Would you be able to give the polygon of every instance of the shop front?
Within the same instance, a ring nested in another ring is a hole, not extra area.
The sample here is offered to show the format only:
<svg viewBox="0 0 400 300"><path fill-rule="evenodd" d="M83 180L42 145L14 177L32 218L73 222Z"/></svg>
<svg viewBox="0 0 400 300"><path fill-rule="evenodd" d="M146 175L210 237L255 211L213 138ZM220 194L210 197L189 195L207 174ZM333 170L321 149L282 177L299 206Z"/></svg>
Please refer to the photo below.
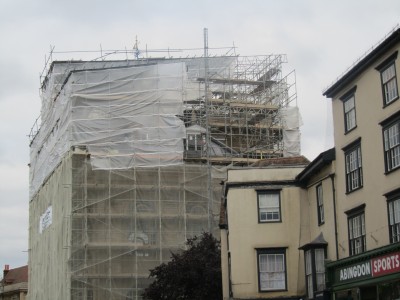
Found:
<svg viewBox="0 0 400 300"><path fill-rule="evenodd" d="M327 287L330 292L332 300L400 300L400 243L397 243L369 251L358 255L332 262L326 263L327 279Z"/></svg>

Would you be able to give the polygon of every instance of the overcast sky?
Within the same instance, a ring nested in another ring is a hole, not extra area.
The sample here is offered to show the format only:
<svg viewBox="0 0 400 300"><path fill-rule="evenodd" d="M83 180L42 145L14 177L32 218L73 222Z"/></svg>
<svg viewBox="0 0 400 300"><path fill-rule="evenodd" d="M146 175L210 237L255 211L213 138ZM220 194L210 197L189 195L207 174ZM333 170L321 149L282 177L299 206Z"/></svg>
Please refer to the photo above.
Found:
<svg viewBox="0 0 400 300"><path fill-rule="evenodd" d="M303 118L302 135L302 154L311 160L333 145L333 140L330 100L322 97L322 91L362 55L381 40L395 26L400 22L400 0L337 0L333 1L313 0L298 1L271 0L187 1L122 0L118 1L52 0L0 0L0 197L1 201L0 216L0 268L9 263L11 269L28 263L28 182L29 140L27 136L36 118L40 115L39 78L51 45L58 51L111 49L132 49L136 35L140 43L138 47L153 49L203 47L203 28L208 28L209 47L227 47L235 45L237 54L244 55L287 54L288 62L284 69L296 69L298 105ZM80 59L82 55L70 53L68 59Z"/></svg>

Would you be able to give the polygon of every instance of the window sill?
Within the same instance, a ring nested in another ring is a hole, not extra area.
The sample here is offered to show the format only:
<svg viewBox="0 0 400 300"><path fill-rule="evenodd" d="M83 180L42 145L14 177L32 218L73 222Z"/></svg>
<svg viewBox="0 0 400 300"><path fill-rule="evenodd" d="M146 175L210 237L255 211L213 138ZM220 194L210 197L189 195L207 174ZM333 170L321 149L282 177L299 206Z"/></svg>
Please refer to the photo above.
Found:
<svg viewBox="0 0 400 300"><path fill-rule="evenodd" d="M350 255L349 253L349 257L354 257L362 254L368 251L366 250L365 250L361 252L356 254L352 254Z"/></svg>
<svg viewBox="0 0 400 300"><path fill-rule="evenodd" d="M265 224L278 223L282 223L282 220L268 221L260 221L259 219L258 223L261 224Z"/></svg>
<svg viewBox="0 0 400 300"><path fill-rule="evenodd" d="M288 291L286 287L285 289L280 289L264 290L259 290L260 293L268 293L277 292Z"/></svg>
<svg viewBox="0 0 400 300"><path fill-rule="evenodd" d="M361 186L357 188L350 191L346 191L345 195L346 194L347 195L359 190L362 189L363 186Z"/></svg>
<svg viewBox="0 0 400 300"><path fill-rule="evenodd" d="M397 96L397 97L393 99L388 103L384 103L383 108L384 109L389 106L395 102L399 99L399 96Z"/></svg>
<svg viewBox="0 0 400 300"><path fill-rule="evenodd" d="M388 171L387 169L384 174L387 175L388 175L400 169L400 166L398 166L394 168Z"/></svg>
<svg viewBox="0 0 400 300"><path fill-rule="evenodd" d="M357 125L354 126L354 127L344 132L345 136L346 135L351 132L355 130L357 127Z"/></svg>

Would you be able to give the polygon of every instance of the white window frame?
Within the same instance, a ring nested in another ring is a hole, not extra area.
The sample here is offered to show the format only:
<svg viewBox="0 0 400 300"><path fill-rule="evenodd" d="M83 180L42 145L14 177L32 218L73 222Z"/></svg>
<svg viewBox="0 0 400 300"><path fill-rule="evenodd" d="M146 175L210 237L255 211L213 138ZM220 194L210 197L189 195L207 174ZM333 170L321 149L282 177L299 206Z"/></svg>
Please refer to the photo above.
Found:
<svg viewBox="0 0 400 300"><path fill-rule="evenodd" d="M282 291L287 290L286 269L286 250L283 248L266 248L264 249L257 249L258 273L259 292Z"/></svg>
<svg viewBox="0 0 400 300"><path fill-rule="evenodd" d="M395 243L400 242L400 192L398 192L394 197L390 197L388 200L388 217L389 227L390 243Z"/></svg>
<svg viewBox="0 0 400 300"><path fill-rule="evenodd" d="M396 67L396 62L398 51L396 51L388 57L378 66L375 69L380 72L380 75L382 90L383 103L384 107L390 104L399 99L399 93L397 80Z"/></svg>
<svg viewBox="0 0 400 300"><path fill-rule="evenodd" d="M258 211L258 219L259 223L281 222L281 208L280 191L274 190L269 191L257 191Z"/></svg>
<svg viewBox="0 0 400 300"><path fill-rule="evenodd" d="M356 127L356 113L355 100L355 96L353 93L351 96L347 98L343 101L344 109L345 127L345 131L346 133L350 131Z"/></svg>
<svg viewBox="0 0 400 300"><path fill-rule="evenodd" d="M205 135L201 133L188 133L186 137L185 150L188 151L192 150L193 151L201 151L204 149L205 141Z"/></svg>
<svg viewBox="0 0 400 300"><path fill-rule="evenodd" d="M400 167L400 117L398 119L383 128L384 149L385 155L385 168L386 172L389 172Z"/></svg>
<svg viewBox="0 0 400 300"><path fill-rule="evenodd" d="M314 293L313 274L313 269L312 254L312 250L310 249L306 251L305 252L305 261L306 269L305 267L306 277L306 283L307 289L308 299L314 299Z"/></svg>
<svg viewBox="0 0 400 300"><path fill-rule="evenodd" d="M362 187L363 185L362 161L361 152L361 144L357 143L356 145L345 151L345 160L346 182L346 188L348 193L358 189Z"/></svg>
<svg viewBox="0 0 400 300"><path fill-rule="evenodd" d="M316 186L317 210L318 208L318 225L320 225L324 224L325 221L324 216L324 209L323 196L323 192L322 183L321 183Z"/></svg>
<svg viewBox="0 0 400 300"><path fill-rule="evenodd" d="M316 279L316 283L317 291L323 291L325 288L325 249L320 248L316 248L315 250L314 248L315 258L315 265Z"/></svg>
<svg viewBox="0 0 400 300"><path fill-rule="evenodd" d="M305 263L306 285L307 289L307 293L308 299L314 299L314 292L320 292L325 290L325 248L321 247L313 247L308 249L304 251Z"/></svg>
<svg viewBox="0 0 400 300"><path fill-rule="evenodd" d="M365 215L364 210L359 212L348 216L348 220L349 242L349 256L360 254L366 251L366 242L365 219Z"/></svg>
<svg viewBox="0 0 400 300"><path fill-rule="evenodd" d="M395 62L393 61L386 67L381 71L381 76L382 88L384 100L384 104L387 105L399 98L398 88L397 84L397 80Z"/></svg>

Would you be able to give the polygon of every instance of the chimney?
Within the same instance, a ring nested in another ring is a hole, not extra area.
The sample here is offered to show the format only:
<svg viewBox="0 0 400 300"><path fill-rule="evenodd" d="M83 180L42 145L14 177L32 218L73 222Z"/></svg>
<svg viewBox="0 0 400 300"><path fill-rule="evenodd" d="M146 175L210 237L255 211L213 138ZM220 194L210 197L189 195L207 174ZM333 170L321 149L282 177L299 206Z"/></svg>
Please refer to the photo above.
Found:
<svg viewBox="0 0 400 300"><path fill-rule="evenodd" d="M8 264L4 266L3 277L4 280L6 276L9 271L9 265Z"/></svg>

